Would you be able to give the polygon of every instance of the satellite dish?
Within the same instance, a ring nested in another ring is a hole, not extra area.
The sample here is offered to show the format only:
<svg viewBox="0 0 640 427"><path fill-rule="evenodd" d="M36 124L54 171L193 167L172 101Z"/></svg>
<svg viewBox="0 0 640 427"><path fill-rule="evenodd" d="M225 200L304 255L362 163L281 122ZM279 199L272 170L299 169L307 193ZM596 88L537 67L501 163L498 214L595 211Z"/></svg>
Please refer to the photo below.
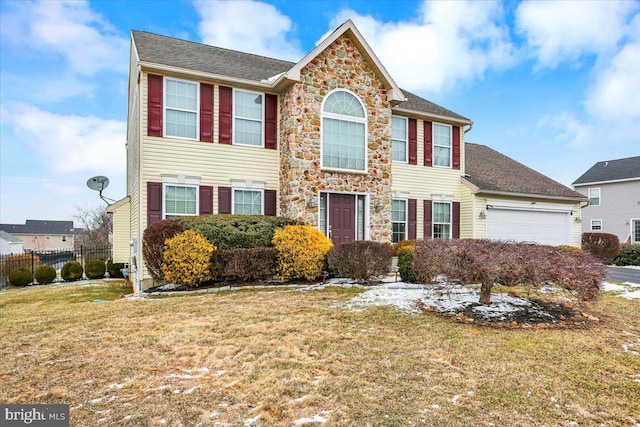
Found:
<svg viewBox="0 0 640 427"><path fill-rule="evenodd" d="M104 176L96 176L91 178L87 182L87 186L94 191L98 191L102 200L109 204L109 200L114 201L107 198L102 195L102 191L108 187L109 183L109 179Z"/></svg>

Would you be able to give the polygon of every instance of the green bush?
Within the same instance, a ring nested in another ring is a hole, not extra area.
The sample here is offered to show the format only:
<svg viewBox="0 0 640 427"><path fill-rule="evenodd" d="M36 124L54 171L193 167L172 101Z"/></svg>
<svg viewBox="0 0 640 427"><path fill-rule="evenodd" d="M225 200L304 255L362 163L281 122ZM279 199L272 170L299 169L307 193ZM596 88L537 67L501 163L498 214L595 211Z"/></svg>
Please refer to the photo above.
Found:
<svg viewBox="0 0 640 427"><path fill-rule="evenodd" d="M193 230L205 236L207 240L219 249L243 249L261 247L273 247L272 240L276 230L292 224L291 220L272 216L252 215L231 215L221 214L219 215L187 216L179 219L180 223L185 230Z"/></svg>
<svg viewBox="0 0 640 427"><path fill-rule="evenodd" d="M82 278L83 271L83 267L80 263L75 261L65 263L61 270L61 278L66 282L70 281L74 281L78 280Z"/></svg>
<svg viewBox="0 0 640 427"><path fill-rule="evenodd" d="M52 282L56 279L57 274L55 268L49 265L40 265L35 272L35 278L38 283L42 285L48 284Z"/></svg>
<svg viewBox="0 0 640 427"><path fill-rule="evenodd" d="M33 276L30 269L22 268L17 269L10 272L8 277L10 285L17 286L25 286L33 282Z"/></svg>
<svg viewBox="0 0 640 427"><path fill-rule="evenodd" d="M401 278L403 282L410 283L416 283L416 278L413 272L412 266L413 264L413 259L414 245L406 245L399 248L397 252L398 254L398 269Z"/></svg>
<svg viewBox="0 0 640 427"><path fill-rule="evenodd" d="M636 244L632 245L624 245L622 246L618 255L613 263L620 266L640 266L640 244Z"/></svg>
<svg viewBox="0 0 640 427"><path fill-rule="evenodd" d="M125 263L114 263L111 259L109 260L108 260L106 265L106 269L109 274L110 278L124 278L123 274L121 270L125 267Z"/></svg>
<svg viewBox="0 0 640 427"><path fill-rule="evenodd" d="M339 244L333 247L329 253L328 262L329 270L333 271L337 276L360 280L368 280L374 277L379 277L387 275L391 269L392 259L392 250L390 245L377 242L361 240Z"/></svg>
<svg viewBox="0 0 640 427"><path fill-rule="evenodd" d="M276 230L273 239L273 243L278 255L278 277L297 277L309 280L313 280L321 276L325 268L327 256L333 245L329 239L316 228L310 226L290 225L280 229Z"/></svg>
<svg viewBox="0 0 640 427"><path fill-rule="evenodd" d="M165 261L162 267L162 271L166 280L173 283L190 286L198 286L212 278L210 267L211 259L216 248L202 235L192 230L187 230L167 240L164 255Z"/></svg>
<svg viewBox="0 0 640 427"><path fill-rule="evenodd" d="M104 277L106 271L106 267L104 262L100 260L94 259L96 260L91 260L86 262L85 267L85 273L88 279L99 279Z"/></svg>
<svg viewBox="0 0 640 427"><path fill-rule="evenodd" d="M215 253L212 259L212 274L217 279L223 279L234 278L243 281L249 281L268 278L275 274L277 260L275 248L250 248L248 249L220 250Z"/></svg>
<svg viewBox="0 0 640 427"><path fill-rule="evenodd" d="M604 263L610 263L618 256L620 249L620 243L619 239L616 235L608 233L598 233L588 232L582 234L582 249L583 249L591 253L597 257Z"/></svg>

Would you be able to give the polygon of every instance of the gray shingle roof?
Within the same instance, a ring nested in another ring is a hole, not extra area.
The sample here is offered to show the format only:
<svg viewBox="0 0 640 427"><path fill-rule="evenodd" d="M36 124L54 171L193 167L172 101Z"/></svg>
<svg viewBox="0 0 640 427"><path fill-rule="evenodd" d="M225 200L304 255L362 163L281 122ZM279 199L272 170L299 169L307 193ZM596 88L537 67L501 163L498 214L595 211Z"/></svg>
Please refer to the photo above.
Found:
<svg viewBox="0 0 640 427"><path fill-rule="evenodd" d="M640 178L640 156L626 158L606 161L598 162L576 180L572 185L597 182L612 181L627 179Z"/></svg>
<svg viewBox="0 0 640 427"><path fill-rule="evenodd" d="M288 71L297 64L291 62L237 51L150 33L136 30L132 30L133 41L141 61L186 69L253 81L257 83ZM402 90L408 100L399 104L398 108L429 114L433 114L463 120L469 119L431 102L407 91Z"/></svg>
<svg viewBox="0 0 640 427"><path fill-rule="evenodd" d="M522 164L494 150L488 146L470 143L465 144L466 179L480 189L480 191L490 192L522 194L536 196L580 199L585 200L585 196Z"/></svg>
<svg viewBox="0 0 640 427"><path fill-rule="evenodd" d="M22 243L24 242L20 239L3 230L0 230L0 238L1 238L6 241L13 243Z"/></svg>
<svg viewBox="0 0 640 427"><path fill-rule="evenodd" d="M26 220L26 224L0 224L0 230L4 231L11 234L40 234L63 235L69 235L73 234L73 221L39 220Z"/></svg>

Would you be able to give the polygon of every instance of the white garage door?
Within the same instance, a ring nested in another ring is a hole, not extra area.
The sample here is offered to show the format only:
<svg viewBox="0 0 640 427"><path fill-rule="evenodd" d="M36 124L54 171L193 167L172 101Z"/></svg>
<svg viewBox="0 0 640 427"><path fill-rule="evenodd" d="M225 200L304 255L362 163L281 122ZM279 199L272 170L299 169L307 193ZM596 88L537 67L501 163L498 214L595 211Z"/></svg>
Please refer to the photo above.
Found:
<svg viewBox="0 0 640 427"><path fill-rule="evenodd" d="M487 238L492 239L523 241L551 245L571 245L571 231L570 214L563 212L551 212L524 210L494 209L487 210Z"/></svg>

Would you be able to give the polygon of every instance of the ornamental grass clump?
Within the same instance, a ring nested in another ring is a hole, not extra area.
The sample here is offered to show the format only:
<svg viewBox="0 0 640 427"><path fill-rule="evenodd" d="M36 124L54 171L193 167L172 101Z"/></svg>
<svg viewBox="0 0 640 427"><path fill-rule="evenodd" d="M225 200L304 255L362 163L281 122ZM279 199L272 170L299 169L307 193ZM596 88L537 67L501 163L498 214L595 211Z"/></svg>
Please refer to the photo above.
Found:
<svg viewBox="0 0 640 427"><path fill-rule="evenodd" d="M310 226L290 225L275 231L273 239L273 243L278 255L278 277L294 277L303 278L307 280L313 280L321 277L326 265L327 256L333 245L329 239L321 232L317 229Z"/></svg>
<svg viewBox="0 0 640 427"><path fill-rule="evenodd" d="M210 262L216 247L209 243L205 237L198 233L192 230L187 230L167 240L165 244L164 255L164 262L162 265L162 270L165 280L174 283L193 287L197 287L202 283L212 279L210 268Z"/></svg>

